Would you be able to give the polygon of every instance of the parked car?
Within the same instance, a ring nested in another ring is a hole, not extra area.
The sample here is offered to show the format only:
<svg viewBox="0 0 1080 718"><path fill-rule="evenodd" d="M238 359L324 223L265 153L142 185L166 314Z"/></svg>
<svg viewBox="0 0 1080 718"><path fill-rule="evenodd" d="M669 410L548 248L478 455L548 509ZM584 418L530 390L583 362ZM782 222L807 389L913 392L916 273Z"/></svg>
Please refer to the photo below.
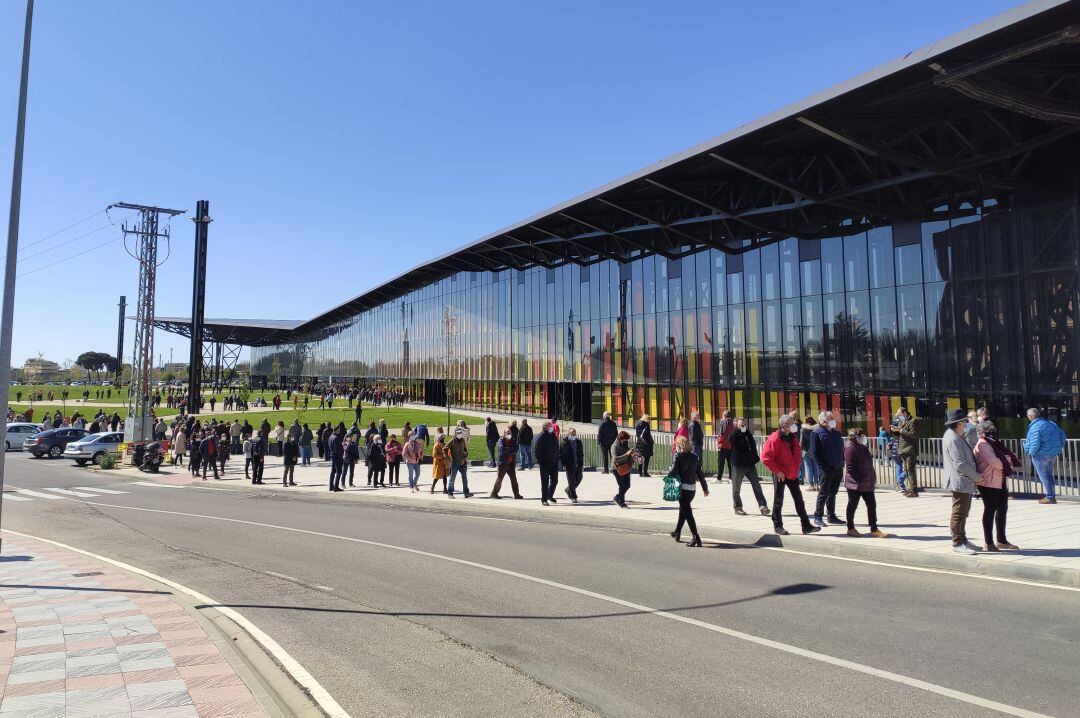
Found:
<svg viewBox="0 0 1080 718"><path fill-rule="evenodd" d="M22 422L14 422L7 425L7 432L5 442L5 452L12 449L21 450L26 438L41 431L40 425L34 423Z"/></svg>
<svg viewBox="0 0 1080 718"><path fill-rule="evenodd" d="M23 449L30 452L36 458L41 458L46 455L53 459L61 457L68 443L76 441L87 435L86 429L66 428L60 428L42 431L27 438L23 444Z"/></svg>
<svg viewBox="0 0 1080 718"><path fill-rule="evenodd" d="M80 466L84 466L89 462L98 465L105 454L117 452L119 444L123 441L123 432L102 432L101 433L89 434L76 441L69 442L63 453L63 457L72 459Z"/></svg>

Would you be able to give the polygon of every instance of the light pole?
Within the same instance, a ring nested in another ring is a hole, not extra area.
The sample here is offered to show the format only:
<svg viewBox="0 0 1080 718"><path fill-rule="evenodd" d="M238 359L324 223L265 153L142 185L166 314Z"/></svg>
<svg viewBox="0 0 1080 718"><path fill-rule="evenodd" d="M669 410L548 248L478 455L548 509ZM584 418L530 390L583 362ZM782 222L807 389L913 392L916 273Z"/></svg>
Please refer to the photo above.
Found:
<svg viewBox="0 0 1080 718"><path fill-rule="evenodd" d="M0 315L0 400L0 414L4 422L0 432L6 436L8 401L11 374L10 367L16 271L21 198L25 124L29 71L30 47L34 0L27 0L23 45L20 84L14 152L6 261L4 276L3 306ZM4 452L0 452L0 515L2 515L2 500L5 469ZM2 539L0 539L0 550L2 550Z"/></svg>

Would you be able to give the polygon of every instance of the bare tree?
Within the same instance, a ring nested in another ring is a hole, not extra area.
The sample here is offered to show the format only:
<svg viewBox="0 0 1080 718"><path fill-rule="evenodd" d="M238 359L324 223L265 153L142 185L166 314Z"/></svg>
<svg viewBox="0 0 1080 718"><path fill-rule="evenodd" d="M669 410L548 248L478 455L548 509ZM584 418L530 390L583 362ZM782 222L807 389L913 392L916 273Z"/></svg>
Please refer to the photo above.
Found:
<svg viewBox="0 0 1080 718"><path fill-rule="evenodd" d="M458 331L458 318L453 308L449 305L444 307L442 332L444 344L444 353L443 370L446 395L446 404L447 412L446 431L449 436L450 428L451 403L456 383L454 372L456 361L456 355Z"/></svg>

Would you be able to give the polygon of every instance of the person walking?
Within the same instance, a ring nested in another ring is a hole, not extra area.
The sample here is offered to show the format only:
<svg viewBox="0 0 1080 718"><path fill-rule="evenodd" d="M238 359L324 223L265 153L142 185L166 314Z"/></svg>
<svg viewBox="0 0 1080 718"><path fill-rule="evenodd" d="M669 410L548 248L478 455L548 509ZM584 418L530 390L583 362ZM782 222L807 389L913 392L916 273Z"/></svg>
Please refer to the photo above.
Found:
<svg viewBox="0 0 1080 718"><path fill-rule="evenodd" d="M300 453L301 465L310 467L312 455L312 446L313 434L307 423L304 423L302 431L298 440L298 444Z"/></svg>
<svg viewBox="0 0 1080 718"><path fill-rule="evenodd" d="M801 490L798 484L798 469L801 457L801 449L795 436L794 421L789 415L782 415L778 428L768 437L761 453L761 461L772 474L774 483L774 497L772 511L772 519L775 533L782 536L790 535L784 527L782 513L785 487L789 492L802 526L802 533L809 534L820 531L819 527L812 524L806 511Z"/></svg>
<svg viewBox="0 0 1080 718"><path fill-rule="evenodd" d="M447 454L447 448L444 441L444 435L440 426L432 449L432 475L433 479L430 492L433 493L440 480L443 482L443 493L447 493L447 479L448 475Z"/></svg>
<svg viewBox="0 0 1080 718"><path fill-rule="evenodd" d="M351 434L348 434L342 437L342 471L339 483L340 487L344 488L347 482L348 487L354 487L355 467L360 458L360 454L358 444L356 437Z"/></svg>
<svg viewBox="0 0 1080 718"><path fill-rule="evenodd" d="M800 481L805 480L809 491L816 492L820 490L820 470L810 451L810 442L812 434L817 428L817 422L812 416L808 416L798 432L798 437L802 454L802 462L800 468Z"/></svg>
<svg viewBox="0 0 1080 718"><path fill-rule="evenodd" d="M1041 409L1033 407L1027 410L1027 417L1030 422L1024 443L1024 450L1031 458L1033 468L1043 486L1045 496L1038 502L1045 505L1056 504L1056 487L1053 470L1057 458L1063 451L1066 439L1064 432L1056 423L1042 416Z"/></svg>
<svg viewBox="0 0 1080 718"><path fill-rule="evenodd" d="M391 434L385 448L386 457L388 468L388 479L389 485L400 486L400 468L403 452L403 446L398 440L396 434Z"/></svg>
<svg viewBox="0 0 1080 718"><path fill-rule="evenodd" d="M495 468L497 465L495 454L500 438L498 427L491 417L487 417L485 421L485 435L486 443L489 454L489 468Z"/></svg>
<svg viewBox="0 0 1080 718"><path fill-rule="evenodd" d="M534 449L535 458L539 467L541 486L541 503L545 506L555 502L554 493L558 483L559 444L550 421L545 421L542 427L542 432L536 439Z"/></svg>
<svg viewBox="0 0 1080 718"><path fill-rule="evenodd" d="M688 427L689 431L689 438L692 451L697 458L700 464L704 467L704 431L700 417L699 411L692 411Z"/></svg>
<svg viewBox="0 0 1080 718"><path fill-rule="evenodd" d="M533 458L532 449L534 437L533 429L528 423L527 419L523 419L519 431L518 442L520 457L520 466L524 471L533 468Z"/></svg>
<svg viewBox="0 0 1080 718"><path fill-rule="evenodd" d="M623 509L628 508L626 501L626 494L630 487L632 470L635 459L634 449L630 444L630 433L620 430L612 447L612 472L615 476L618 489L618 493L614 496L614 502Z"/></svg>
<svg viewBox="0 0 1080 718"><path fill-rule="evenodd" d="M717 441L718 443L718 459L717 484L722 482L725 466L729 469L729 476L732 476L734 469L731 460L732 450L730 442L735 430L734 422L732 418L732 414L730 410L723 410L722 417L718 429Z"/></svg>
<svg viewBox="0 0 1080 718"><path fill-rule="evenodd" d="M757 443L746 420L740 417L733 421L734 430L729 440L730 448L732 495L735 515L746 516L741 497L741 486L744 478L749 480L761 514L768 516L769 511L756 469L759 459Z"/></svg>
<svg viewBox="0 0 1080 718"><path fill-rule="evenodd" d="M695 497L698 483L700 483L703 493L708 497L709 489L700 462L692 452L689 438L680 435L675 441L675 455L667 476L678 476L680 483L679 512L675 530L670 534L677 542L681 542L681 534L684 523L690 530L693 538L686 545L690 547L701 547L701 543L692 509L692 503Z"/></svg>
<svg viewBox="0 0 1080 718"><path fill-rule="evenodd" d="M869 535L875 538L886 538L887 534L879 530L877 519L876 497L874 492L876 484L876 473L874 467L874 460L869 451L866 437L861 429L850 429L845 446L844 461L845 470L843 483L848 495L846 513L847 535L854 538L864 537L855 527L854 520L860 501L865 502L870 530Z"/></svg>
<svg viewBox="0 0 1080 718"><path fill-rule="evenodd" d="M263 484L263 478L265 466L265 458L268 448L268 443L261 435L254 435L251 440L251 468L252 484Z"/></svg>
<svg viewBox="0 0 1080 718"><path fill-rule="evenodd" d="M500 492L504 476L510 478L512 492L515 499L523 499L519 489L515 466L518 453L518 447L511 430L507 429L498 445L497 459L498 463L497 477L489 497L496 499L501 499Z"/></svg>
<svg viewBox="0 0 1080 718"><path fill-rule="evenodd" d="M640 473L640 477L649 477L648 466L654 450L654 441L651 433L650 422L650 417L646 414L641 417L635 428L636 438L636 444L635 449L641 455Z"/></svg>
<svg viewBox="0 0 1080 718"><path fill-rule="evenodd" d="M603 464L603 473L610 473L609 468L611 449L617 438L619 433L616 423L612 420L610 412L604 412L603 417L599 425L597 432L597 440Z"/></svg>
<svg viewBox="0 0 1080 718"><path fill-rule="evenodd" d="M1002 549L1018 551L1018 547L1010 543L1006 537L1006 525L1008 505L1008 490L1007 481L1022 464L1017 456L998 439L996 426L990 420L982 420L978 426L979 438L974 451L976 467L981 477L978 483L978 490L983 502L982 522L986 552L997 552ZM994 540L995 527L997 538L996 544Z"/></svg>
<svg viewBox="0 0 1080 718"><path fill-rule="evenodd" d="M411 492L419 492L420 468L423 460L424 452L424 445L417 435L415 430L409 437L404 446L402 451L402 455L406 464L408 482Z"/></svg>
<svg viewBox="0 0 1080 718"><path fill-rule="evenodd" d="M287 439L283 448L283 486L295 486L294 475L295 467L298 462L300 454L300 448L296 437L290 434Z"/></svg>
<svg viewBox="0 0 1080 718"><path fill-rule="evenodd" d="M952 507L950 521L950 529L954 552L967 555L977 554L978 548L968 541L966 533L966 524L977 482L982 478L977 469L974 453L964 437L966 414L961 408L949 411L945 421L946 429L942 439L943 471L943 488L952 493Z"/></svg>
<svg viewBox="0 0 1080 718"><path fill-rule="evenodd" d="M450 442L447 448L450 459L450 473L447 492L450 498L454 498L456 478L460 472L462 482L463 496L469 499L473 494L469 491L467 474L468 470L468 445L465 433L460 426L455 428L454 437Z"/></svg>
<svg viewBox="0 0 1080 718"><path fill-rule="evenodd" d="M841 525L846 524L835 513L836 497L843 479L844 465L844 440L837 428L837 423L831 411L819 412L818 420L819 426L812 432L810 440L810 451L821 472L821 483L813 517L813 525L820 527L826 526L825 517L830 524ZM798 428L797 424L791 423L794 427Z"/></svg>
<svg viewBox="0 0 1080 718"><path fill-rule="evenodd" d="M215 481L220 479L218 471L217 460L217 439L212 430L208 431L200 443L200 447L202 474L202 479L206 480L207 469L208 465L212 469Z"/></svg>
<svg viewBox="0 0 1080 718"><path fill-rule="evenodd" d="M906 407L901 406L898 410L896 416L896 421L891 430L899 437L898 454L902 458L907 492L905 496L915 498L919 496L919 486L916 469L919 451L918 445L919 439L917 420L910 413Z"/></svg>
<svg viewBox="0 0 1080 718"><path fill-rule="evenodd" d="M576 428L570 427L560 443L559 455L567 480L567 485L564 490L570 501L575 505L578 501L576 489L582 480L583 474L583 446L576 433Z"/></svg>
<svg viewBox="0 0 1080 718"><path fill-rule="evenodd" d="M183 457L187 450L188 443L187 438L187 434L181 425L175 436L171 452L172 454L172 462L175 467L178 464L183 467Z"/></svg>
<svg viewBox="0 0 1080 718"><path fill-rule="evenodd" d="M325 443L325 449L326 457L331 461L331 468L329 480L329 492L339 492L344 490L340 487L343 471L343 433L335 430L330 430L329 438Z"/></svg>

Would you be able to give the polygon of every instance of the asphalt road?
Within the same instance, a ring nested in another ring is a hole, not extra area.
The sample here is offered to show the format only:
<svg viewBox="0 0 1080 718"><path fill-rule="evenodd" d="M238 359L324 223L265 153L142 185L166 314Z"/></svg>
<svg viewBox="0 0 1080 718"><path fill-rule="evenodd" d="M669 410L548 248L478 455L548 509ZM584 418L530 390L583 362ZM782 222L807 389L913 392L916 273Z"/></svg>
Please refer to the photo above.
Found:
<svg viewBox="0 0 1080 718"><path fill-rule="evenodd" d="M293 494L272 485L244 488L144 486L50 461L9 453L6 490L93 486L128 492L56 500L4 501L3 527L66 543L155 572L234 607L277 640L353 715L506 716L510 715L937 716L1002 715L986 702L1002 703L1014 715L1078 716L1076 679L1080 672L1080 594L1073 591L729 545L689 550L663 535L377 505L328 494Z"/></svg>

